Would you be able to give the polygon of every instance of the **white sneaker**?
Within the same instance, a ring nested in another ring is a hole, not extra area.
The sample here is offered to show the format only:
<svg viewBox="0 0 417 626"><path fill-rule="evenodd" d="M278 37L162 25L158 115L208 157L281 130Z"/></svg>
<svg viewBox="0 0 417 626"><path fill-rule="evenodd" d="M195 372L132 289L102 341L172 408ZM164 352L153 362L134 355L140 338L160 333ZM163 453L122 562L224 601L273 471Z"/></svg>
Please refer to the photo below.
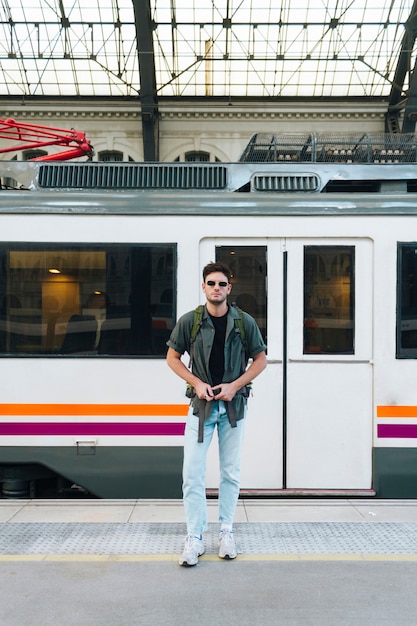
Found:
<svg viewBox="0 0 417 626"><path fill-rule="evenodd" d="M219 536L219 550L218 554L220 558L229 559L234 559L237 555L237 551L234 538L233 532L228 530L221 530Z"/></svg>
<svg viewBox="0 0 417 626"><path fill-rule="evenodd" d="M180 557L179 562L180 566L195 566L198 562L198 557L204 554L205 550L203 540L195 536L191 535L187 535L185 539L183 552Z"/></svg>

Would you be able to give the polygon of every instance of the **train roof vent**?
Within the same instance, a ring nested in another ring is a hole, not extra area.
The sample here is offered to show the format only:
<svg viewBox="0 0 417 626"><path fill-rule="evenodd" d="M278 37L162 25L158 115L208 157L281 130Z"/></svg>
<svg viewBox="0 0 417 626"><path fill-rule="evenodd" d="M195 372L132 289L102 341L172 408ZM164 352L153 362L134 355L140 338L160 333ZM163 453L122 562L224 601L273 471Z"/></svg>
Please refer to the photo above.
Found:
<svg viewBox="0 0 417 626"><path fill-rule="evenodd" d="M309 192L318 191L320 187L320 184L318 176L314 174L304 174L300 173L294 174L283 174L268 175L258 174L253 177L252 182L253 190L257 191L280 192L287 192L292 191L297 192Z"/></svg>
<svg viewBox="0 0 417 626"><path fill-rule="evenodd" d="M40 165L38 177L38 185L43 188L110 189L223 189L227 186L227 167L216 164L149 164L115 163L49 163Z"/></svg>

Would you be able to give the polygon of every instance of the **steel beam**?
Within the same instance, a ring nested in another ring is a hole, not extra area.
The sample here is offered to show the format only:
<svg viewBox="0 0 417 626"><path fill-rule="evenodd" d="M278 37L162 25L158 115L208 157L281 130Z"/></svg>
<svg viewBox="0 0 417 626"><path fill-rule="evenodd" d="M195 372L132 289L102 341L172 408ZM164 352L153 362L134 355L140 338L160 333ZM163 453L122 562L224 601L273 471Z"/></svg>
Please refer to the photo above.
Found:
<svg viewBox="0 0 417 626"><path fill-rule="evenodd" d="M396 69L390 93L388 106L387 119L393 121L394 117L398 127L400 109L407 109L409 97L412 89L416 90L416 85L414 84L416 79L414 70L410 83L408 95L404 95L404 84L407 73L411 71L411 57L417 34L417 0L414 1L410 14L405 24L405 30L402 41ZM401 132L411 132L403 127ZM409 122L404 125L409 128Z"/></svg>
<svg viewBox="0 0 417 626"><path fill-rule="evenodd" d="M140 93L142 124L143 143L144 161L159 161L159 114L157 97L155 63L153 40L153 32L155 25L151 17L151 13L150 0L132 0L134 10L139 64L140 80Z"/></svg>

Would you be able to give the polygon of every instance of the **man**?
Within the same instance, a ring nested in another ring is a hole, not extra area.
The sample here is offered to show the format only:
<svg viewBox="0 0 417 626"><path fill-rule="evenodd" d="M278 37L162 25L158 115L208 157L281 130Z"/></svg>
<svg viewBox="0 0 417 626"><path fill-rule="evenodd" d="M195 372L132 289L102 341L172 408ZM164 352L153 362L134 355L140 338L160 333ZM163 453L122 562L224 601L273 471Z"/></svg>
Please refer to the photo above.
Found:
<svg viewBox="0 0 417 626"><path fill-rule="evenodd" d="M197 333L195 329L195 311L191 311L180 318L168 342L167 363L178 376L186 381L192 400L192 406L187 419L184 442L183 481L183 494L187 528L184 550L179 560L180 565L193 566L204 552L202 533L207 530L207 511L205 487L206 456L215 428L218 430L220 467L219 504L219 520L221 524L219 538L219 558L235 559L237 552L233 534L233 522L240 488L240 462L249 383L266 368L266 348L257 324L251 316L228 305L227 299L232 290L230 269L222 263L209 263L203 270L203 289L206 299ZM190 369L182 362L181 357L187 351L190 355ZM247 369L248 358L253 361Z"/></svg>

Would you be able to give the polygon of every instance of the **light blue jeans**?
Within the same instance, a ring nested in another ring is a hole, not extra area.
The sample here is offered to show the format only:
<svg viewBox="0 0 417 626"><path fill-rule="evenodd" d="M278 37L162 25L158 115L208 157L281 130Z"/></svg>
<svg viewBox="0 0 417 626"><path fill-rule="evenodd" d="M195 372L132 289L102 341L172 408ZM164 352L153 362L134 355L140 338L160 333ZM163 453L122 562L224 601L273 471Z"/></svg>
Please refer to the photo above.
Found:
<svg viewBox="0 0 417 626"><path fill-rule="evenodd" d="M204 421L204 442L198 442L198 416L192 414L192 407L188 415L185 432L184 447L183 480L183 495L187 529L187 533L197 536L208 529L205 479L207 454L216 426L218 431L220 471L219 500L219 521L225 524L232 525L239 495L240 481L240 463L243 440L245 418L238 421L235 429L230 426L224 402L213 400L213 410L209 419Z"/></svg>

